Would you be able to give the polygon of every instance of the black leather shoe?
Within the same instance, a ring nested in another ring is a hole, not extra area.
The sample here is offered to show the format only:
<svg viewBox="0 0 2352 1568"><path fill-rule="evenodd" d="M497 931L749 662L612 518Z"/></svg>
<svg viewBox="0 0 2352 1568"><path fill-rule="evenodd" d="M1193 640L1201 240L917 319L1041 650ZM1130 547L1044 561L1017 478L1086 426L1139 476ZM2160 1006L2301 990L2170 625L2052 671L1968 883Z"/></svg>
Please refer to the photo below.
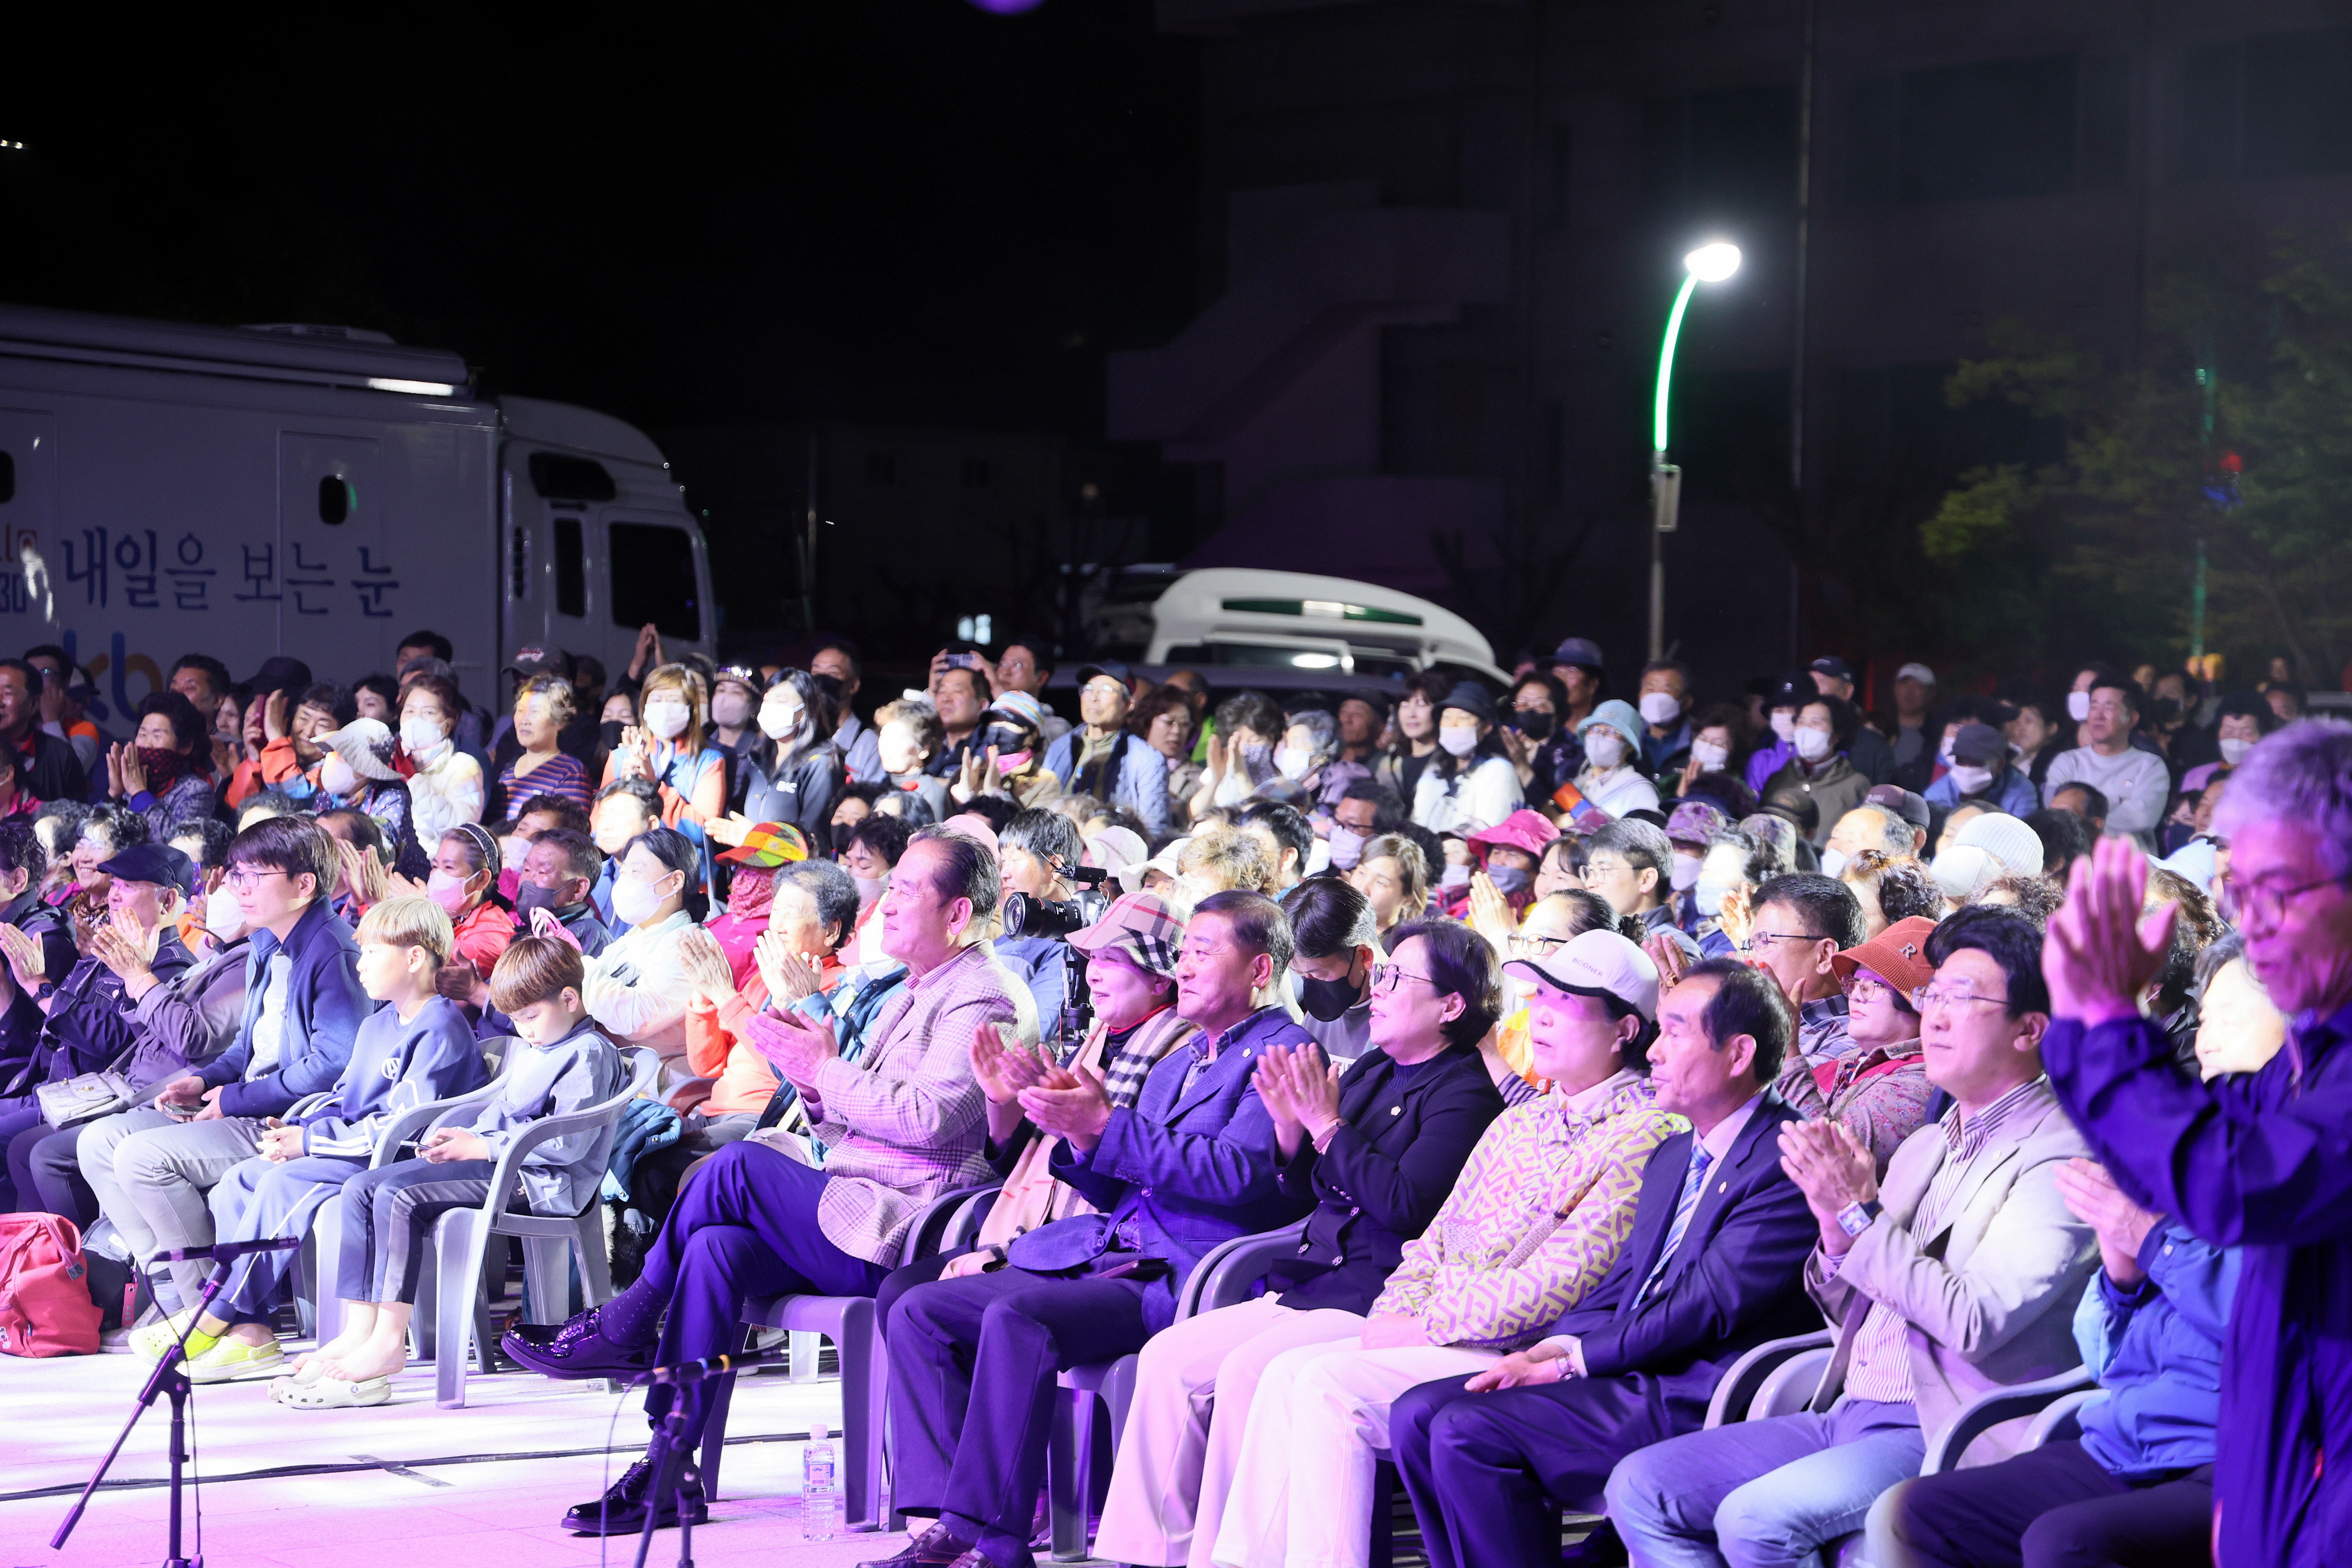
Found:
<svg viewBox="0 0 2352 1568"><path fill-rule="evenodd" d="M646 1495L654 1479L651 1461L641 1459L633 1464L603 1499L573 1507L564 1517L563 1526L575 1533L593 1536L608 1536L642 1533L647 1527L648 1500ZM655 1503L652 1529L675 1527L679 1521L677 1488L674 1480ZM686 1488L692 1523L698 1526L708 1521L707 1500L698 1481Z"/></svg>
<svg viewBox="0 0 2352 1568"><path fill-rule="evenodd" d="M934 1523L894 1556L859 1564L857 1568L946 1568L978 1551L973 1543L956 1535L941 1525Z"/></svg>
<svg viewBox="0 0 2352 1568"><path fill-rule="evenodd" d="M509 1357L529 1370L560 1379L583 1379L611 1376L633 1376L647 1371L653 1363L654 1345L626 1346L614 1343L602 1332L599 1309L590 1309L556 1326L515 1324L501 1337L500 1347Z"/></svg>

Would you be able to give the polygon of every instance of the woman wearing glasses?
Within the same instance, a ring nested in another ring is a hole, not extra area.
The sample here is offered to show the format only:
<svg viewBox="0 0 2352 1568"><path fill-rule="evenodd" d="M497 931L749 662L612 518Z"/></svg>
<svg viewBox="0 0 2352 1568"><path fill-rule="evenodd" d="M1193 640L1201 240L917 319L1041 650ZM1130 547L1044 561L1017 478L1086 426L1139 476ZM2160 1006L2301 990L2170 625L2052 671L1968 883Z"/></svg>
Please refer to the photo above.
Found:
<svg viewBox="0 0 2352 1568"><path fill-rule="evenodd" d="M1852 1047L1833 1058L1810 1060L1793 1053L1775 1089L1807 1120L1834 1119L1870 1150L1882 1177L1897 1146L1922 1124L1934 1089L1926 1079L1919 1014L1912 996L1932 980L1933 971L1924 953L1935 920L1916 916L1901 920L1862 944L1837 953L1831 959L1847 998L1846 1033Z"/></svg>
<svg viewBox="0 0 2352 1568"><path fill-rule="evenodd" d="M1371 969L1370 1048L1343 1073L1310 1047L1269 1047L1254 1080L1276 1129L1278 1178L1286 1192L1315 1204L1296 1258L1274 1278L1278 1293L1189 1320L1147 1343L1096 1551L1099 1556L1133 1564L1206 1564L1240 1456L1255 1384L1273 1357L1297 1347L1353 1350L1368 1329L1366 1315L1403 1252L1453 1192L1458 1172L1503 1106L1481 1061L1477 1045L1496 1019L1499 993L1496 962L1485 942L1456 921L1412 921L1389 937L1391 960Z"/></svg>

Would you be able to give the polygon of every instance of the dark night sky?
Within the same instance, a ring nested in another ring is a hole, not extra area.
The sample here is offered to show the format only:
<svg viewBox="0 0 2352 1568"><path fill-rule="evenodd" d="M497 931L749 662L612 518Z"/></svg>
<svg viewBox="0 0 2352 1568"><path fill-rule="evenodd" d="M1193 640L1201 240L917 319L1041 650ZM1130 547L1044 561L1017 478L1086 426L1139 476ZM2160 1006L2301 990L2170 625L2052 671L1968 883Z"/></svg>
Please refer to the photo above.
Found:
<svg viewBox="0 0 2352 1568"><path fill-rule="evenodd" d="M168 34L110 12L0 63L0 137L29 147L0 155L0 300L206 321L337 321L464 352L497 387L583 402L651 426L765 418L839 417L1100 435L1104 350L1164 342L1192 313L1198 83L1190 45L1153 33L1150 0L1055 0L1025 16L994 17L957 0L790 0L779 6L592 12L289 14Z"/></svg>

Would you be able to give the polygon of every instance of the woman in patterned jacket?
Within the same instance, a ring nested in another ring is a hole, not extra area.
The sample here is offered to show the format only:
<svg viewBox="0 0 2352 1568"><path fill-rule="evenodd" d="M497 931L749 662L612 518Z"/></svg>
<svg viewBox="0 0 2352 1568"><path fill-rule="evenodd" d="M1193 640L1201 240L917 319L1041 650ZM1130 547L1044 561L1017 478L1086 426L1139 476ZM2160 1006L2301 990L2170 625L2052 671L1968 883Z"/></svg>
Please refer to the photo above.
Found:
<svg viewBox="0 0 2352 1568"><path fill-rule="evenodd" d="M1214 1542L1191 1551L1192 1563L1245 1568L1308 1564L1361 1568L1368 1563L1375 1450L1387 1447L1389 1402L1419 1384L1451 1374L1466 1376L1538 1339L1603 1277L1632 1228L1643 1170L1653 1151L1685 1123L1654 1106L1646 1076L1646 1045L1654 1034L1659 983L1654 966L1634 943L1612 931L1588 931L1548 956L1507 965L1531 985L1533 1065L1553 1086L1544 1097L1506 1110L1478 1142L1453 1191L1421 1237L1410 1242L1355 1340L1289 1349L1267 1362L1250 1403L1248 1425ZM1311 1467L1289 1463L1295 1454L1317 1456Z"/></svg>

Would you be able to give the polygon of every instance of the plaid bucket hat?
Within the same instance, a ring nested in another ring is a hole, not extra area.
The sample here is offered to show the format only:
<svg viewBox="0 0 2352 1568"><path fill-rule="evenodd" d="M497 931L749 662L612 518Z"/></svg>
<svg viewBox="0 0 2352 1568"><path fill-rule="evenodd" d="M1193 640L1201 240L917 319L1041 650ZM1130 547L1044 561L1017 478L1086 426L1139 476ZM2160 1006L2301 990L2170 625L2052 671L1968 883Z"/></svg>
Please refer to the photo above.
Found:
<svg viewBox="0 0 2352 1568"><path fill-rule="evenodd" d="M1148 973L1166 979L1173 976L1184 928L1157 892L1145 891L1123 895L1110 904L1097 921L1073 933L1067 939L1069 946L1086 955L1106 950L1118 950Z"/></svg>

